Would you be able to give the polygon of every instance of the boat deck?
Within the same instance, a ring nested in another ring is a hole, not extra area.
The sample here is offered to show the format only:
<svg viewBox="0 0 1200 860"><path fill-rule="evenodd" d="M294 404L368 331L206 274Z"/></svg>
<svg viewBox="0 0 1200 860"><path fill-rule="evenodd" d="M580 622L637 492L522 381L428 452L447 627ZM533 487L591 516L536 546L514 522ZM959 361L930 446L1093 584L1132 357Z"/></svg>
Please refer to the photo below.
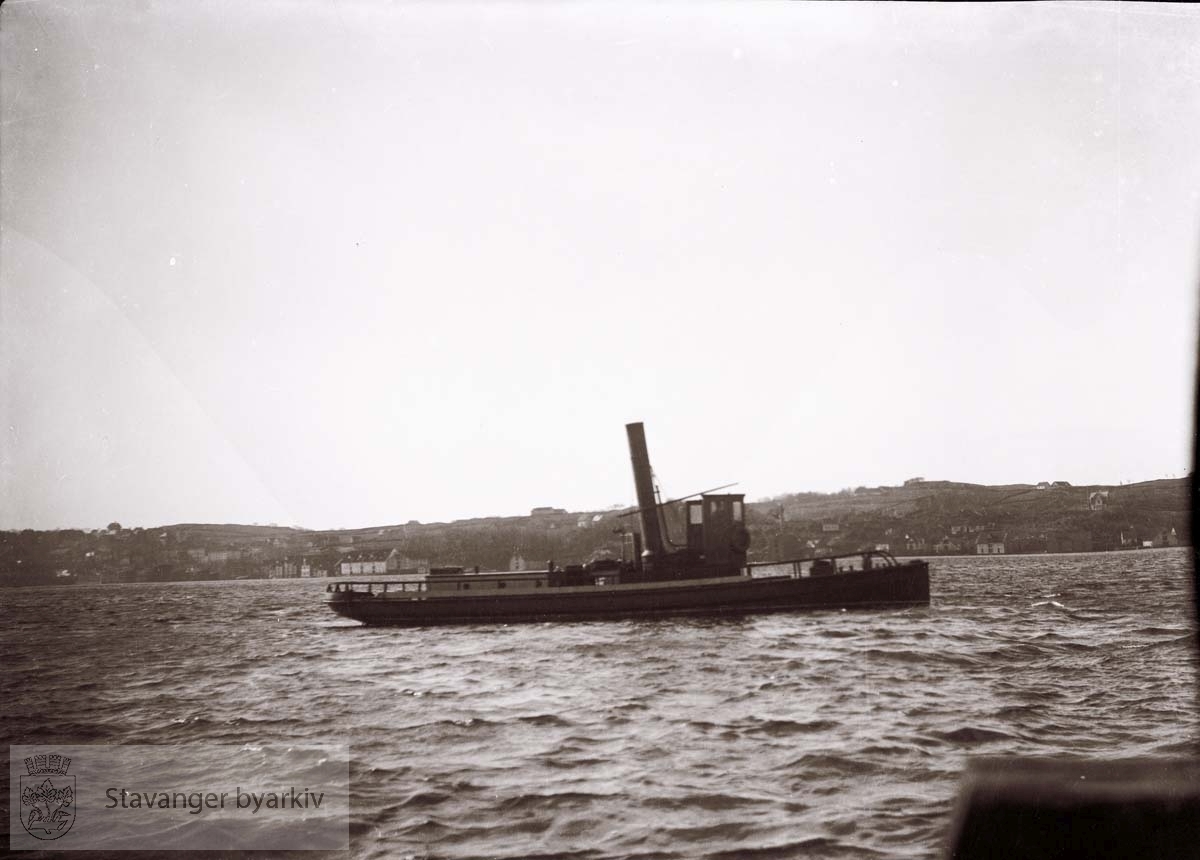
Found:
<svg viewBox="0 0 1200 860"><path fill-rule="evenodd" d="M590 570L582 568L564 570L455 572L448 574L432 574L421 579L399 580L352 580L328 584L327 591L336 594L351 594L405 600L421 600L433 598L482 596L486 594L501 596L551 589L555 594L589 593L616 588L622 591L655 590L667 585L678 588L720 584L754 579L803 579L901 567L902 563L885 551L872 551L780 561L755 562L712 576L688 577L666 576L650 579L630 579L630 571L609 568ZM556 581L555 574L570 574L570 579Z"/></svg>

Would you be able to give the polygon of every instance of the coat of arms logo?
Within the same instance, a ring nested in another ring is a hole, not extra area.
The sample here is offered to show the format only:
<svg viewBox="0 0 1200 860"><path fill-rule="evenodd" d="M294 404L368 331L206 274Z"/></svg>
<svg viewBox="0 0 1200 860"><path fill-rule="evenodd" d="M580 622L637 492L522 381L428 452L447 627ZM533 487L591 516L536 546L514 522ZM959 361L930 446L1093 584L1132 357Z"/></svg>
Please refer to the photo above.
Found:
<svg viewBox="0 0 1200 860"><path fill-rule="evenodd" d="M20 776L21 801L23 806L21 818L25 830L37 839L52 840L64 835L70 830L75 818L75 776L67 774L72 759L56 754L38 754L24 759L28 773Z"/></svg>

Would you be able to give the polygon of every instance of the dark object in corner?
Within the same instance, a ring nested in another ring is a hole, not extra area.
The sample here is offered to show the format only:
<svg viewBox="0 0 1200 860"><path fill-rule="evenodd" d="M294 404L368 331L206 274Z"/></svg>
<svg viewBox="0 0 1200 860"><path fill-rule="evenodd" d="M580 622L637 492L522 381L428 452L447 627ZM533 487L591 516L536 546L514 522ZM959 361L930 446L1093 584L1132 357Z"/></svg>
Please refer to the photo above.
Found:
<svg viewBox="0 0 1200 860"><path fill-rule="evenodd" d="M1006 757L971 760L961 786L947 854L955 860L1012 860L1108 858L1200 858L1200 759L1151 759L1095 761Z"/></svg>

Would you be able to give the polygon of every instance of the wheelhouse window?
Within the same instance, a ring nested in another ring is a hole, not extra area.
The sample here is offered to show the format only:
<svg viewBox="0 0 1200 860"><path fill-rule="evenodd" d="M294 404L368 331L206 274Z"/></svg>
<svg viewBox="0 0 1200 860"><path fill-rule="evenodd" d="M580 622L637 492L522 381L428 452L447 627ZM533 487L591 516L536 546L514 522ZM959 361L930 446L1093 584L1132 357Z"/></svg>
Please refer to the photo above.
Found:
<svg viewBox="0 0 1200 860"><path fill-rule="evenodd" d="M689 505L689 524L696 525L702 524L703 520L703 507L699 504Z"/></svg>
<svg viewBox="0 0 1200 860"><path fill-rule="evenodd" d="M732 504L732 517L734 521L739 522L743 519L743 501L734 501Z"/></svg>

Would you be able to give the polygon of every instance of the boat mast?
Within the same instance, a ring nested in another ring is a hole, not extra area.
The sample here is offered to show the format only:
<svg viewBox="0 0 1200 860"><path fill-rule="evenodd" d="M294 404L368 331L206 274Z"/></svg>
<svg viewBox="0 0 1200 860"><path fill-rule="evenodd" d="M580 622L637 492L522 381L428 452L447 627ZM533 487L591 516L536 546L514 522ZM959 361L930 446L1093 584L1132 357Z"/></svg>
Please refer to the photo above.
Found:
<svg viewBox="0 0 1200 860"><path fill-rule="evenodd" d="M643 423L635 422L626 425L639 511L638 512L643 541L645 547L642 560L644 565L652 568L656 561L664 555L664 546L660 518L660 512L654 488Z"/></svg>

